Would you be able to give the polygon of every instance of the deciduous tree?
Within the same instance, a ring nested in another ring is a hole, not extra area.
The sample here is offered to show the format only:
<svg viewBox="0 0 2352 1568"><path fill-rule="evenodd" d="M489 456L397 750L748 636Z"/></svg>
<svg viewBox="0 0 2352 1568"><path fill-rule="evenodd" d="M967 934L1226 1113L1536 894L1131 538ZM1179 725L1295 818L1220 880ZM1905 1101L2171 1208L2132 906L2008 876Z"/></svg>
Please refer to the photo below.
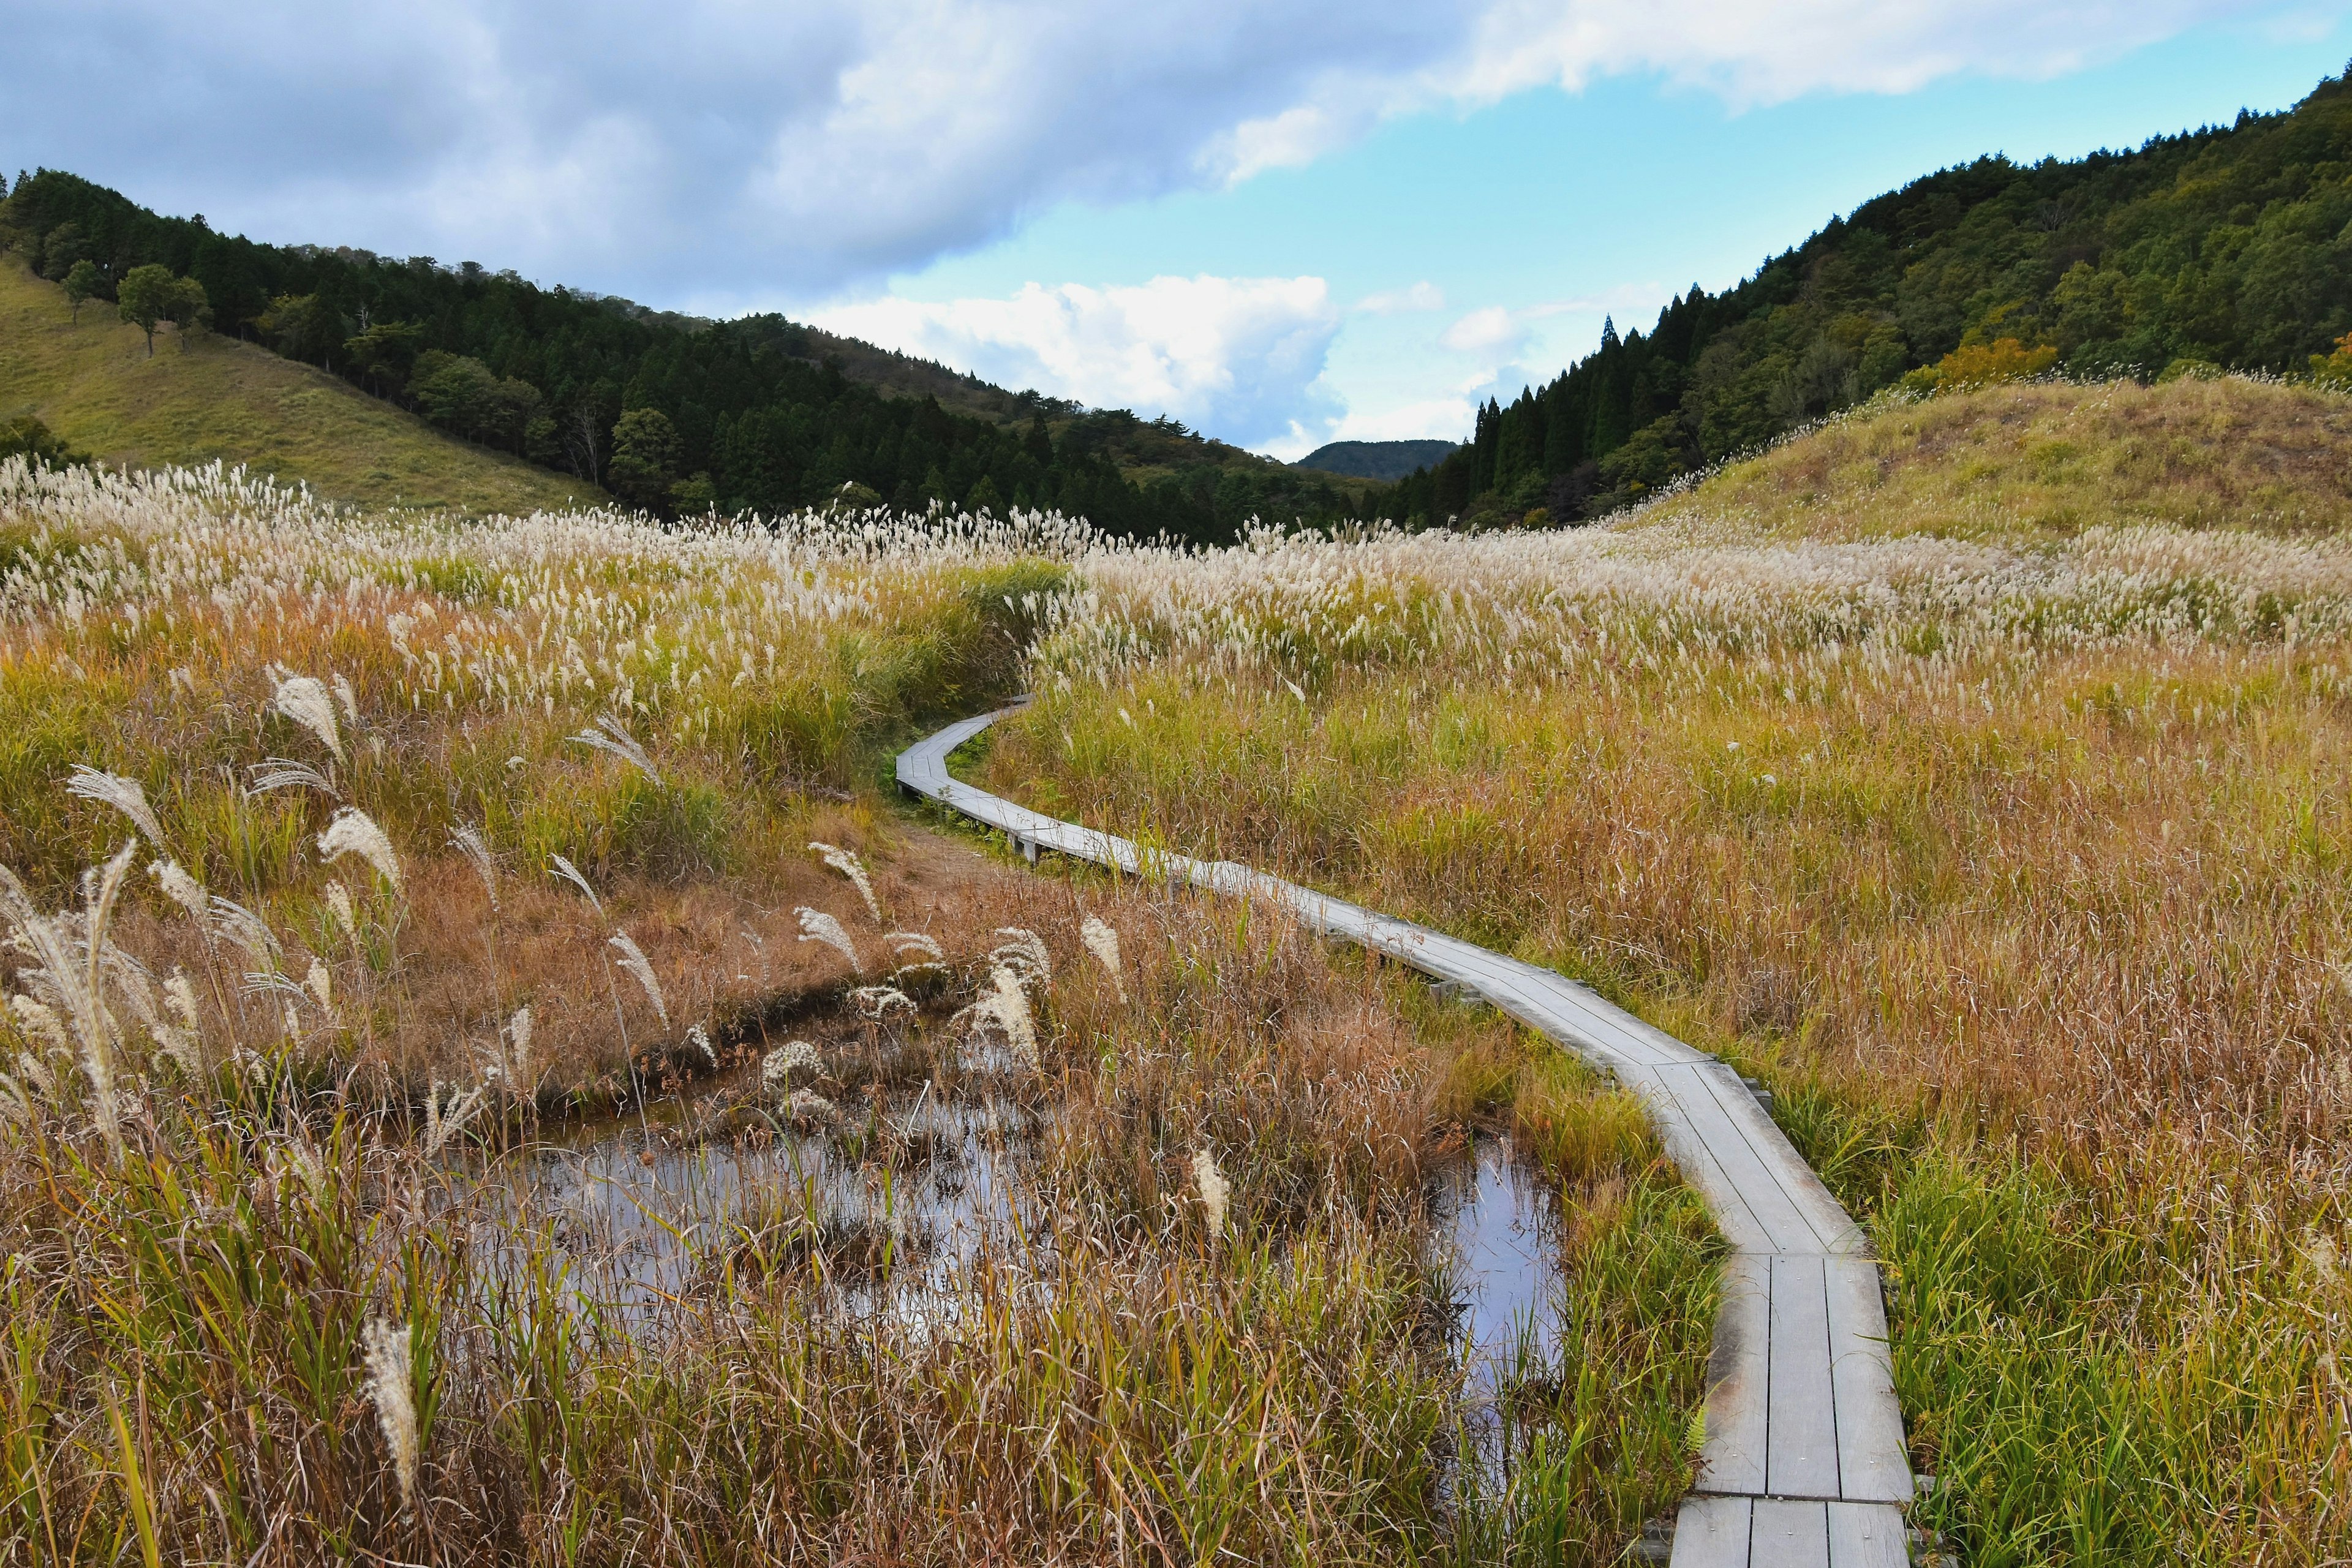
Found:
<svg viewBox="0 0 2352 1568"><path fill-rule="evenodd" d="M102 276L94 263L83 258L76 262L67 273L63 280L63 288L71 309L73 323L78 325L79 310L86 300L100 291L103 283Z"/></svg>
<svg viewBox="0 0 2352 1568"><path fill-rule="evenodd" d="M118 310L121 320L141 327L145 333L149 358L153 356L153 333L159 322L168 318L180 296L177 280L164 266L151 263L130 269L117 289Z"/></svg>

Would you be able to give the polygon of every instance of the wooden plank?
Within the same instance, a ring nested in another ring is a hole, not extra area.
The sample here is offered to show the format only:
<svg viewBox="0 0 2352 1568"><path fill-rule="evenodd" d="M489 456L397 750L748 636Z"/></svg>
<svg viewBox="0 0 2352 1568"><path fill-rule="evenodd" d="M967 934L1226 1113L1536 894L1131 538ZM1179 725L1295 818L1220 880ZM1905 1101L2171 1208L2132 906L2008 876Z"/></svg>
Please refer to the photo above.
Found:
<svg viewBox="0 0 2352 1568"><path fill-rule="evenodd" d="M1827 1505L1819 1501L1801 1501L1773 1498L1755 1501L1748 1560L1753 1568L1831 1568Z"/></svg>
<svg viewBox="0 0 2352 1568"><path fill-rule="evenodd" d="M1768 1421L1770 1258L1750 1254L1736 1254L1725 1260L1721 1277L1705 1410L1706 1433L1696 1489L1700 1492L1758 1495L1766 1491L1766 1451Z"/></svg>
<svg viewBox="0 0 2352 1568"><path fill-rule="evenodd" d="M1836 1420L1830 1362L1826 1279L1822 1258L1775 1256L1770 1260L1769 1387L1767 1443L1767 1492L1782 1497L1832 1499L1840 1497Z"/></svg>
<svg viewBox="0 0 2352 1568"><path fill-rule="evenodd" d="M1827 1505L1830 1568L1909 1568L1906 1522L1900 1509L1889 1503L1834 1502Z"/></svg>
<svg viewBox="0 0 2352 1568"><path fill-rule="evenodd" d="M1825 1260L1832 1373L1837 1414L1841 1497L1899 1504L1910 1501L1913 1481L1894 1380L1877 1266L1865 1258L1836 1257Z"/></svg>
<svg viewBox="0 0 2352 1568"><path fill-rule="evenodd" d="M1904 1561L1901 1510L1911 1485L1874 1267L1861 1231L1726 1065L1634 1017L1563 975L1232 863L1143 851L1130 840L1051 818L951 779L946 758L998 717L989 714L951 726L898 757L899 783L1025 843L1135 873L1143 871L1286 909L1309 928L1355 942L1465 987L1578 1053L1641 1095L1684 1176L1702 1194L1735 1253L1726 1267L1710 1384L1699 1492L1684 1502L1673 1557L1676 1564L1776 1563L1895 1568Z"/></svg>
<svg viewBox="0 0 2352 1568"><path fill-rule="evenodd" d="M1821 1252L1859 1251L1864 1243L1863 1233L1797 1152L1768 1111L1759 1105L1738 1074L1727 1064L1710 1062L1696 1071L1696 1078L1750 1149L1791 1205L1802 1215Z"/></svg>
<svg viewBox="0 0 2352 1568"><path fill-rule="evenodd" d="M1678 1510L1669 1568L1747 1568L1749 1556L1753 1500L1746 1497L1695 1495L1685 1500Z"/></svg>
<svg viewBox="0 0 2352 1568"><path fill-rule="evenodd" d="M1735 1253L1768 1255L1778 1250L1777 1232L1748 1201L1743 1183L1717 1157L1717 1152L1686 1112L1682 1100L1663 1079L1670 1068L1627 1066L1619 1074L1621 1083L1642 1098L1670 1156L1684 1178L1706 1202L1719 1232Z"/></svg>
<svg viewBox="0 0 2352 1568"><path fill-rule="evenodd" d="M1706 1068L1693 1066L1654 1068L1649 1078L1670 1094L1728 1181L1765 1227L1776 1252L1820 1254L1827 1244L1807 1210L1788 1193L1773 1161L1759 1151L1739 1122L1737 1111L1715 1094L1704 1077ZM1793 1150L1787 1150L1785 1159L1795 1160ZM1749 1113L1762 1115L1749 1101Z"/></svg>

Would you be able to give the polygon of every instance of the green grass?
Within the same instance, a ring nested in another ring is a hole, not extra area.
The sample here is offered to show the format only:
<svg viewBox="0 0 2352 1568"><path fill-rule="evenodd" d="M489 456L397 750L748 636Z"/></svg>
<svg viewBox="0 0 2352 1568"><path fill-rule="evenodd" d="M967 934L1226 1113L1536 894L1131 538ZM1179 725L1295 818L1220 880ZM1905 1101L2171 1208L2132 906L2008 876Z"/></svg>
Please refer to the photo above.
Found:
<svg viewBox="0 0 2352 1568"><path fill-rule="evenodd" d="M460 441L323 372L219 334L205 335L184 348L172 328L159 330L152 360L142 331L117 320L109 301L86 302L76 327L61 287L35 278L17 257L0 257L0 417L29 412L74 447L119 467L198 466L218 460L296 481L336 501L513 513L604 501L602 491L578 479Z"/></svg>
<svg viewBox="0 0 2352 1568"><path fill-rule="evenodd" d="M1922 400L1877 402L1750 461L1738 463L1623 521L1625 526L1740 521L1775 538L1874 538L1912 534L1992 540L2067 539L2095 524L2158 523L2192 529L2243 527L2284 533L2334 533L2352 522L2352 398L2320 387L2230 377L2145 386L2135 383L2004 384Z"/></svg>

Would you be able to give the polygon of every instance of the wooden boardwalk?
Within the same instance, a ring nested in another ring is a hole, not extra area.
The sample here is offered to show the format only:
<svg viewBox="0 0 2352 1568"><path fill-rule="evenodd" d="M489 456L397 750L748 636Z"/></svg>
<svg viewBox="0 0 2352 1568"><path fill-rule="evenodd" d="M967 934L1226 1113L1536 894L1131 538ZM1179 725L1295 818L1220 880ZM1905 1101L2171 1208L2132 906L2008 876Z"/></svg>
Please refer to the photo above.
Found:
<svg viewBox="0 0 2352 1568"><path fill-rule="evenodd" d="M1033 860L1045 849L1135 874L1144 869L1223 893L1284 906L1312 929L1363 946L1457 985L1560 1044L1643 1098L1675 1164L1706 1201L1734 1254L1726 1266L1706 1405L1706 1434L1696 1489L1679 1508L1670 1563L1678 1568L1750 1564L1780 1568L1903 1568L1908 1560L1902 1506L1914 1494L1899 1406L1894 1392L1879 1274L1863 1235L1731 1067L1657 1030L1565 977L1449 936L1385 916L1235 864L1141 852L1131 841L1041 815L950 778L947 757L1001 714L961 721L905 752L896 763L899 785L1004 833Z"/></svg>

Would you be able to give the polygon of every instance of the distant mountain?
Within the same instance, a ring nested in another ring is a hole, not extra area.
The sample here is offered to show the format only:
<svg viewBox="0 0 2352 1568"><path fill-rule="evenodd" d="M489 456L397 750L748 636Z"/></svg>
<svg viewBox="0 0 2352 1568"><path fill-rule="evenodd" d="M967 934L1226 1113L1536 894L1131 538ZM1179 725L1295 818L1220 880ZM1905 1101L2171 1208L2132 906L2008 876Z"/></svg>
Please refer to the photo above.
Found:
<svg viewBox="0 0 2352 1568"><path fill-rule="evenodd" d="M201 286L205 314L220 335L317 367L327 379L412 414L476 450L509 453L545 487L596 488L661 514L752 510L772 514L845 498L908 509L1060 510L1122 535L1226 542L1252 521L1317 525L1363 512L1373 485L1299 468L1201 437L1180 424L1005 388L772 314L713 322L583 290L541 288L512 273L343 247L264 245L214 231L202 217L168 218L73 174L43 170L20 177L0 204L0 247L53 286L79 272L100 320L112 317L118 287L137 267L156 266ZM181 446L49 421L61 437L116 457L155 462ZM188 431L195 449L260 462L226 432L201 420ZM395 465L381 481L410 493Z"/></svg>
<svg viewBox="0 0 2352 1568"><path fill-rule="evenodd" d="M1294 468L1312 469L1349 477L1391 483L1419 469L1436 465L1456 449L1458 443L1440 439L1378 441L1344 441L1329 443L1292 464Z"/></svg>

